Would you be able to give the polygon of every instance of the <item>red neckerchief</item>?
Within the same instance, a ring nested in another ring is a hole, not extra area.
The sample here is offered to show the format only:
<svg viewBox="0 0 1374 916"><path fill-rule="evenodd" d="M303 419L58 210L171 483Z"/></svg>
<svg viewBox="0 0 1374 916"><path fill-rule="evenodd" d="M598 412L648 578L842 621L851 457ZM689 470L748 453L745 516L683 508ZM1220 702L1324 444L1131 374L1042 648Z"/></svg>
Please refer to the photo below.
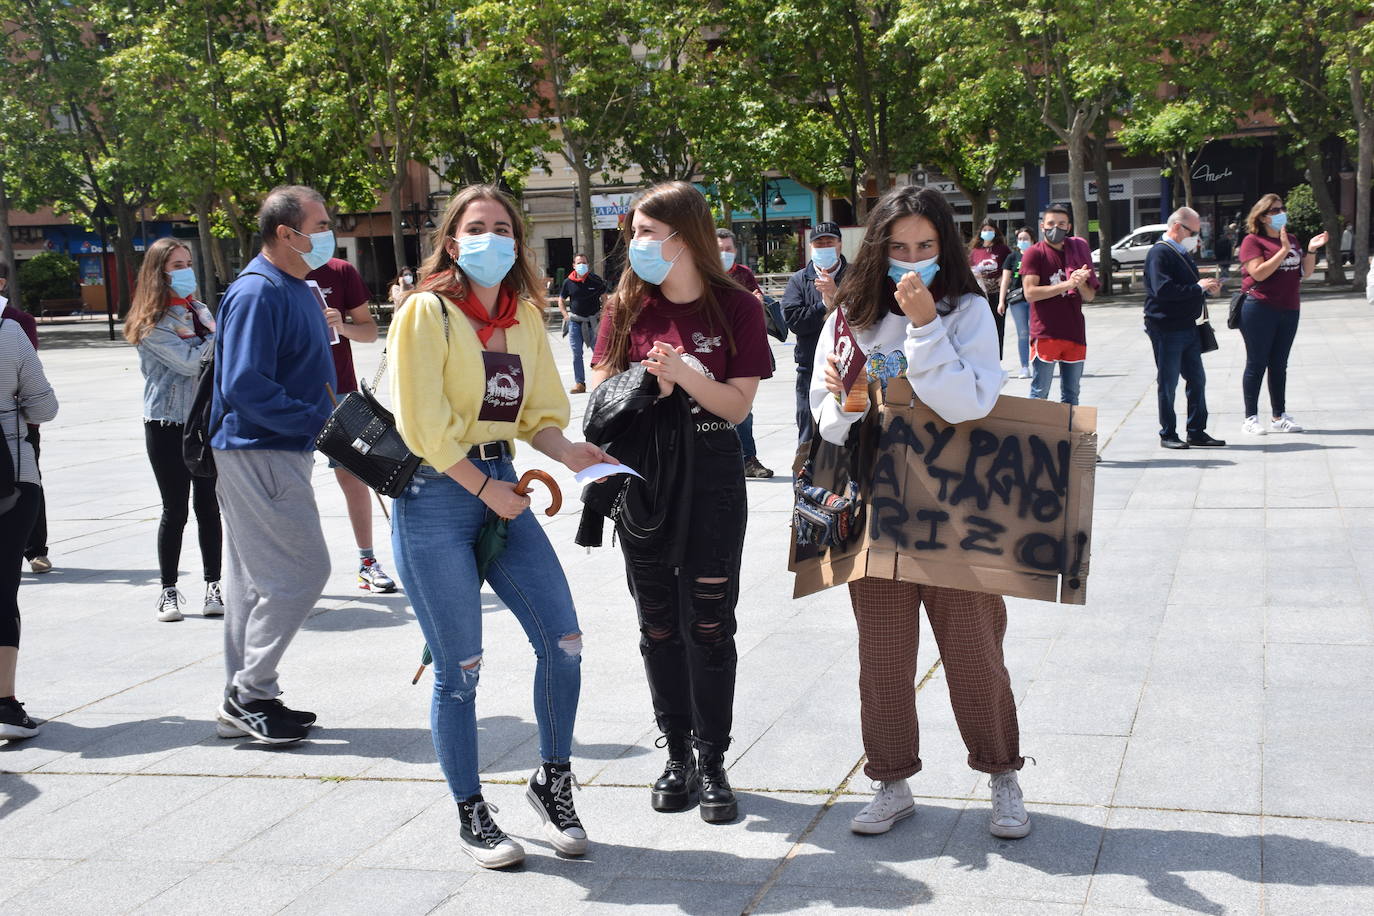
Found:
<svg viewBox="0 0 1374 916"><path fill-rule="evenodd" d="M571 280L572 282L581 283L585 282L585 276L579 274L574 270L568 275L567 279Z"/></svg>
<svg viewBox="0 0 1374 916"><path fill-rule="evenodd" d="M457 301L458 306L468 318L482 326L475 331L484 349L497 328L508 329L518 323L517 315L518 299L505 285L499 287L495 315L489 314L487 308L477 299L470 285L466 298Z"/></svg>

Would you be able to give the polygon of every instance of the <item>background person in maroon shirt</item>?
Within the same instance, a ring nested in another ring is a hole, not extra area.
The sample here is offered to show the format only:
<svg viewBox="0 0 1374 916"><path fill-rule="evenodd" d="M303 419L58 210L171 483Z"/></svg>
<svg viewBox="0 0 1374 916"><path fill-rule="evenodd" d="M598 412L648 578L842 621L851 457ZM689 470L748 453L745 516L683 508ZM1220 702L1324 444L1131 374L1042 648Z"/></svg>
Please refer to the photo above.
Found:
<svg viewBox="0 0 1374 916"><path fill-rule="evenodd" d="M327 263L308 274L307 279L317 282L328 304L325 316L331 330L337 331L340 340L330 348L334 362L338 387L336 395L341 401L345 394L358 389L358 380L351 353L351 340L367 343L377 341L378 329L368 307L371 295L356 268L343 258L331 258ZM351 524L359 554L358 588L385 593L396 591L396 582L384 572L376 559L373 546L372 493L364 483L330 459L329 463L344 494Z"/></svg>
<svg viewBox="0 0 1374 916"><path fill-rule="evenodd" d="M1329 241L1325 231L1312 238L1305 251L1287 231L1287 213L1282 199L1275 193L1263 195L1251 209L1245 223L1249 233L1239 246L1238 259L1241 263L1243 300L1240 327L1247 354L1243 380L1244 417L1242 432L1258 436L1269 432L1301 432L1303 427L1286 412L1286 370L1299 319L1299 288L1301 280L1311 275L1315 267L1316 252ZM1261 423L1257 408L1260 383L1267 374L1272 416L1268 423Z"/></svg>
<svg viewBox="0 0 1374 916"><path fill-rule="evenodd" d="M764 297L756 277L749 267L736 261L737 255L736 237L729 229L716 229L716 238L722 264L727 274L755 297L763 309ZM736 430L740 439L744 457L745 477L764 479L774 477L774 471L761 464L757 456L757 448L753 433L753 415L752 410L744 421L737 425Z"/></svg>
<svg viewBox="0 0 1374 916"><path fill-rule="evenodd" d="M973 273L980 285L992 311L997 329L999 360L1003 352L1005 321L1005 311L998 309L1002 271L1011 251L998 227L989 220L984 220L970 247L969 261Z"/></svg>
<svg viewBox="0 0 1374 916"><path fill-rule="evenodd" d="M1047 208L1042 218L1042 240L1026 251L1022 259L1021 271L1025 296L1030 303L1031 370L1030 397L1044 399L1048 397L1056 363L1060 366L1061 402L1078 405L1080 383L1086 357L1086 334L1082 303L1094 300L1099 283L1092 265L1093 256L1085 240L1071 236L1072 225L1068 208L1061 204L1054 204Z"/></svg>

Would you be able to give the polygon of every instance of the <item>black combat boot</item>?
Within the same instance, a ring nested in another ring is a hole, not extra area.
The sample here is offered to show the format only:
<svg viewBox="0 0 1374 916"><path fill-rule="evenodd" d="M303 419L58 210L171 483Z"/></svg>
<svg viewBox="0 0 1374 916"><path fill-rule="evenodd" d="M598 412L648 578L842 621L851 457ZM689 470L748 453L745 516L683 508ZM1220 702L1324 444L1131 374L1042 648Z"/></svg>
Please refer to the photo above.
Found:
<svg viewBox="0 0 1374 916"><path fill-rule="evenodd" d="M700 781L689 735L682 732L668 732L656 742L657 746L666 746L668 750L668 759L662 774L652 787L651 804L655 811L666 812L681 811L691 805L700 790Z"/></svg>
<svg viewBox="0 0 1374 916"><path fill-rule="evenodd" d="M699 744L700 756L700 779L701 789L699 810L703 820L712 823L725 823L735 820L738 814L736 797L729 783L725 767L725 751L728 746L728 741L723 745L711 745L704 742Z"/></svg>

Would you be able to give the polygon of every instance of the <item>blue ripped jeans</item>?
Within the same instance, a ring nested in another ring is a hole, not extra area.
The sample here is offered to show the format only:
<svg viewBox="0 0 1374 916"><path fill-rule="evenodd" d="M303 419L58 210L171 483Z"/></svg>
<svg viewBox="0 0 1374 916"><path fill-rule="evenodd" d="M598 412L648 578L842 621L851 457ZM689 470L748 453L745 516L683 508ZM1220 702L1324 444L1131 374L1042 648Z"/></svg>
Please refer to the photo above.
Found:
<svg viewBox="0 0 1374 916"><path fill-rule="evenodd" d="M427 466L421 466L409 486L394 502L393 547L397 569L434 659L434 691L431 712L432 737L439 762L455 799L462 800L481 792L475 701L482 659L482 601L473 545L489 513L485 505L449 477ZM532 696L543 761L568 762L580 689L581 635L569 588L555 552L533 514L527 510L509 523L508 545L488 570L487 579L500 599L512 610L531 643L537 658ZM512 483L517 479L509 459L473 462L485 473Z"/></svg>

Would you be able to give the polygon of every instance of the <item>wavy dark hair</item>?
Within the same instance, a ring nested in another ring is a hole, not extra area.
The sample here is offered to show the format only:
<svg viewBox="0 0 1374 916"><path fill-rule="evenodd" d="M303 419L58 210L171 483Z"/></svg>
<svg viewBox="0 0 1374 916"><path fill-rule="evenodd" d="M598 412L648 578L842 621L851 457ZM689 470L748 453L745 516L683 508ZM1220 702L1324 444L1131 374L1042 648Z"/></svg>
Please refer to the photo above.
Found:
<svg viewBox="0 0 1374 916"><path fill-rule="evenodd" d="M688 257L702 278L704 290L699 306L711 331L721 327L730 354L735 354L735 340L717 295L722 290L744 290L723 270L716 241L716 229L709 206L703 194L688 182L674 181L654 185L631 203L623 224L623 245L626 252L633 235L633 217L637 211L670 227L685 246L683 256ZM629 335L652 293L657 293L660 287L644 282L629 264L628 259L608 308L611 325L610 341L602 364L616 371L628 369Z"/></svg>
<svg viewBox="0 0 1374 916"><path fill-rule="evenodd" d="M498 203L506 210L511 221L517 259L501 282L519 297L540 303L543 295L543 288L530 261L526 237L526 227L519 208L511 197L494 185L476 184L464 187L453 195L430 239L432 252L420 265L416 285L407 296L428 291L453 299L467 298L468 286L465 275L447 249L447 241L456 236L465 210L476 200L489 200Z"/></svg>
<svg viewBox="0 0 1374 916"><path fill-rule="evenodd" d="M955 310L955 304L966 294L984 295L972 273L963 240L956 223L953 209L941 193L933 189L907 185L889 189L869 212L860 249L846 272L837 292L834 307L843 307L845 316L853 327L860 329L877 325L889 311L896 310L895 285L888 275L889 265L888 247L893 223L908 216L923 216L935 227L940 248L937 262L940 270L929 287L940 315L947 315Z"/></svg>
<svg viewBox="0 0 1374 916"><path fill-rule="evenodd" d="M970 251L974 250L982 246L981 232L985 229L991 229L995 234L994 240L987 247L995 247L999 245L1007 247L1007 242L1003 233L999 227L990 220L984 220L980 225L969 244Z"/></svg>

